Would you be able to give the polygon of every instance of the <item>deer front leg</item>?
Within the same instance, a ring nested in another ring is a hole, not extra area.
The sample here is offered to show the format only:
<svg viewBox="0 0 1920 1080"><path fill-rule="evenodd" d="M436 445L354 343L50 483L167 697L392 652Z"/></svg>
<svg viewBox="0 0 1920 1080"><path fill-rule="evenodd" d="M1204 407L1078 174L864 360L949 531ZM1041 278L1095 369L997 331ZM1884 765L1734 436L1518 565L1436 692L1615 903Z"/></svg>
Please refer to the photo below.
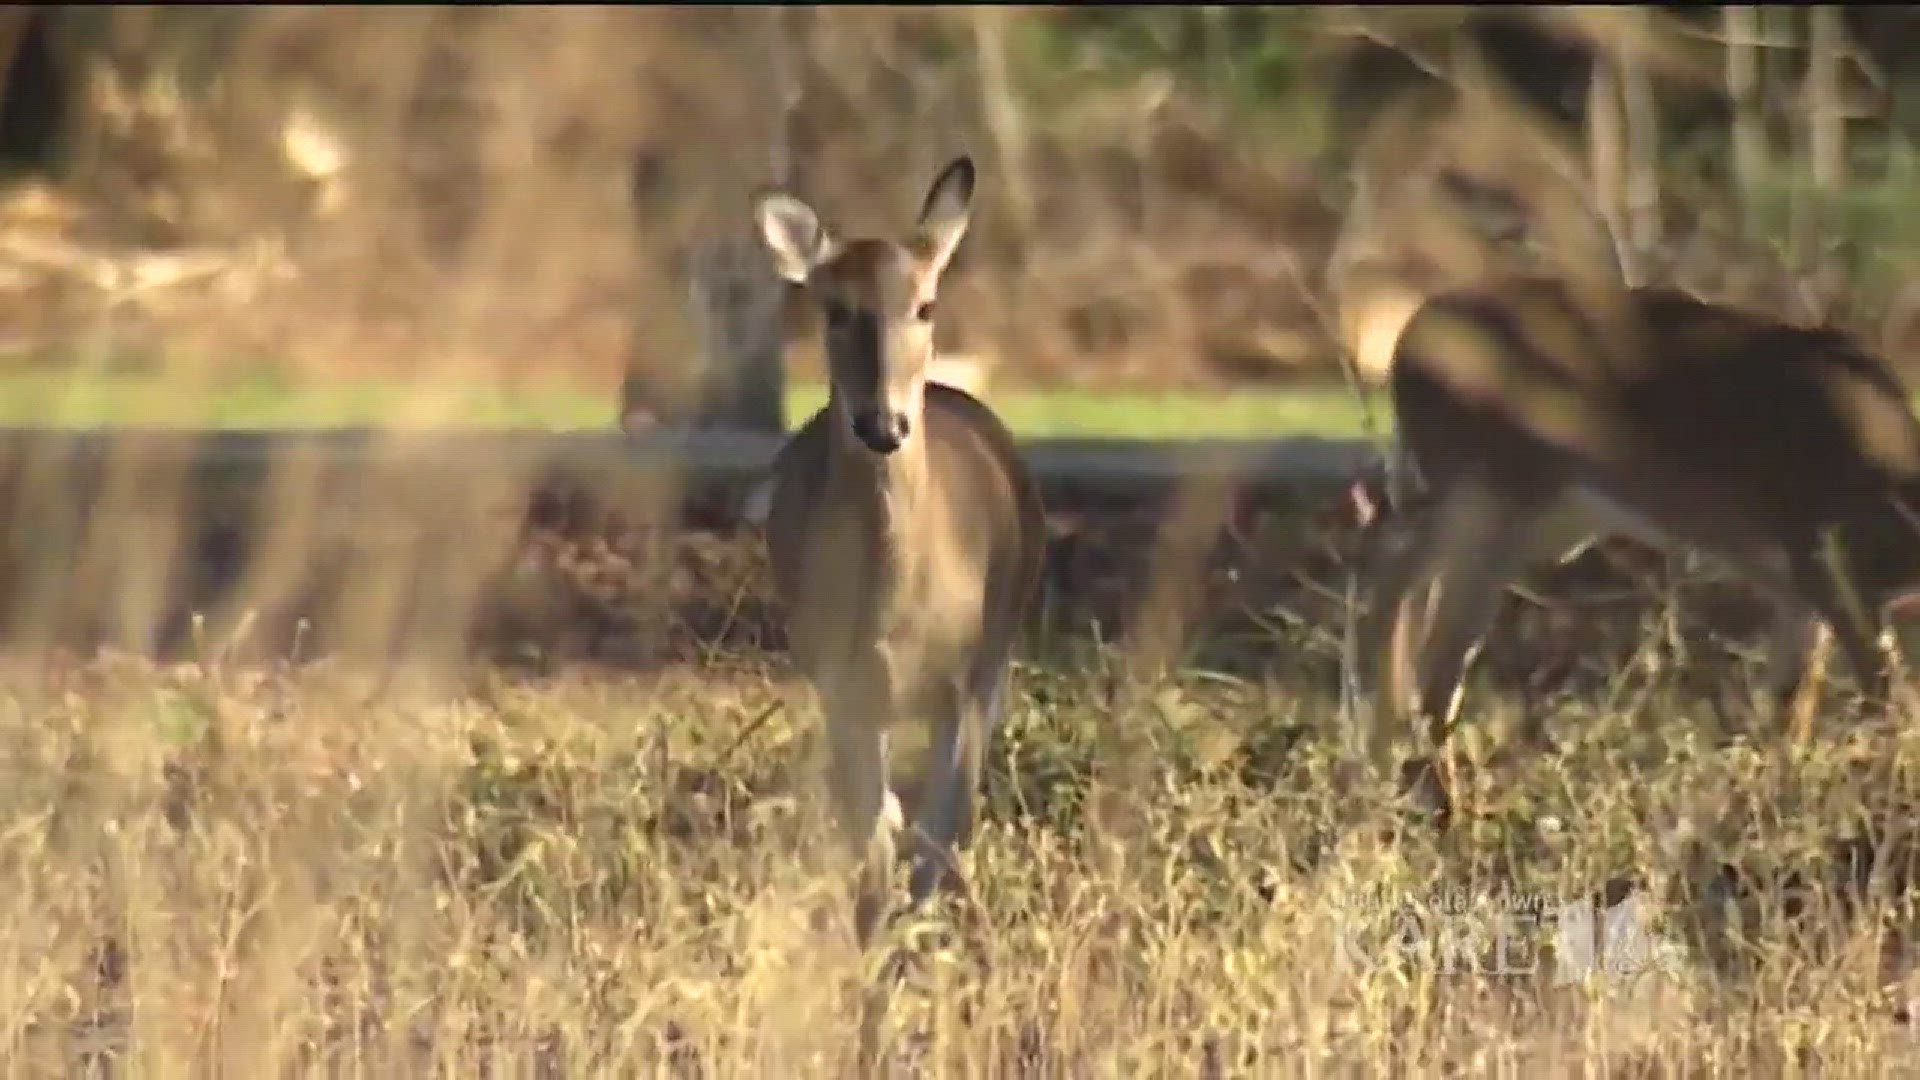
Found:
<svg viewBox="0 0 1920 1080"><path fill-rule="evenodd" d="M990 675L970 677L940 695L924 801L917 818L915 863L910 884L910 900L916 905L924 901L951 873L957 878L956 853L970 841L975 811L975 801L983 770L985 752L1004 702L1006 673L1004 663Z"/></svg>
<svg viewBox="0 0 1920 1080"><path fill-rule="evenodd" d="M1412 627L1411 608L1424 607L1430 581L1432 516L1423 513L1388 524L1376 540L1380 548L1366 606L1355 622L1348 681L1353 699L1349 712L1351 747L1365 764L1385 776L1393 745L1409 715L1414 683L1409 637Z"/></svg>
<svg viewBox="0 0 1920 1080"><path fill-rule="evenodd" d="M1494 621L1507 586L1519 572L1534 547L1538 510L1502 499L1490 489L1462 486L1444 506L1436 535L1436 598L1424 640L1417 647L1418 710L1426 721L1427 761L1413 761L1411 779L1423 786L1438 784L1440 759L1449 740L1459 692L1470 658ZM1439 784L1438 806L1444 813L1450 800Z"/></svg>
<svg viewBox="0 0 1920 1080"><path fill-rule="evenodd" d="M823 696L830 747L830 787L844 841L857 864L854 925L857 942L865 949L886 907L895 855L894 832L898 810L888 786L886 739L891 713L879 687L868 680L867 685L851 686L842 681ZM893 815L887 814L890 804L896 808Z"/></svg>

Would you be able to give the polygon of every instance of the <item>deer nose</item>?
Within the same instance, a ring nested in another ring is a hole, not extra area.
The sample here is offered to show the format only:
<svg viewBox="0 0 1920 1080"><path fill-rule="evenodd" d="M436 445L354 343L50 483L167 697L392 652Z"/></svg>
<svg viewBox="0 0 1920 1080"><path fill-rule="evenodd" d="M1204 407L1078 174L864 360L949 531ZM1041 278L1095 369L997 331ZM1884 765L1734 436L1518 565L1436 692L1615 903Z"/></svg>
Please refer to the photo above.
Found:
<svg viewBox="0 0 1920 1080"><path fill-rule="evenodd" d="M910 433L911 423L906 413L884 409L872 409L863 412L856 417L853 424L855 433L863 444L876 453L887 454L894 452L904 443Z"/></svg>

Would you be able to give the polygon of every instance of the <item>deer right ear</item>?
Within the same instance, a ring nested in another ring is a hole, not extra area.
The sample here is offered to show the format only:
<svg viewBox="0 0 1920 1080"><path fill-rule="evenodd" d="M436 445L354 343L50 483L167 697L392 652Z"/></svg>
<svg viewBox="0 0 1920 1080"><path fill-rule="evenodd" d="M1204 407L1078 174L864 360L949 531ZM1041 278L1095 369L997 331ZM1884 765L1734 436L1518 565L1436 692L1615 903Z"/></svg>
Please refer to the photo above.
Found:
<svg viewBox="0 0 1920 1080"><path fill-rule="evenodd" d="M758 197L755 206L755 217L763 238L774 258L775 267L782 278L803 285L814 268L826 259L832 250L833 242L813 209L797 198L783 192L771 192Z"/></svg>
<svg viewBox="0 0 1920 1080"><path fill-rule="evenodd" d="M975 167L969 157L961 156L950 163L935 180L924 201L917 229L930 268L936 276L944 271L968 228L976 175Z"/></svg>

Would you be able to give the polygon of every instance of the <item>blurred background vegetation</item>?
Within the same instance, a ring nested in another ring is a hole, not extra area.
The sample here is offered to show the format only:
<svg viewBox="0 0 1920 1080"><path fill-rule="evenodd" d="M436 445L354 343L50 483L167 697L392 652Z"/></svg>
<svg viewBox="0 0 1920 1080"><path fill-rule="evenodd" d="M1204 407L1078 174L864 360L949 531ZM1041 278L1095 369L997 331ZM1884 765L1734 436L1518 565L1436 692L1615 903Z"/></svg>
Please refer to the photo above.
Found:
<svg viewBox="0 0 1920 1080"><path fill-rule="evenodd" d="M1920 307L1913 271L1920 18L1902 7L1743 8L1078 7L1051 8L11 7L0 14L0 369L21 420L191 424L389 423L394 394L438 395L436 413L484 424L598 428L637 407L664 416L710 399L782 389L766 368L784 336L789 421L818 401L819 359L809 308L764 275L745 209L755 187L785 182L848 230L903 229L933 170L963 149L983 164L980 212L943 301L942 349L979 359L1028 430L1246 428L1267 408L1276 427L1351 427L1358 410L1335 387L1381 294L1422 293L1510 257L1560 257L1581 245L1555 229L1582 219L1618 271L1804 319L1841 322L1904 362ZM1125 404L1174 387L1189 395L1159 411ZM1208 393L1269 404L1212 408Z"/></svg>
<svg viewBox="0 0 1920 1080"><path fill-rule="evenodd" d="M941 299L941 347L990 368L989 401L1026 435L1352 434L1400 318L1431 289L1526 265L1675 285L1796 320L1839 322L1903 365L1915 356L1920 18L1904 7L688 7L0 7L0 768L1 1059L61 1074L286 1074L706 1075L777 1061L792 1075L842 1075L870 968L840 945L844 894L819 871L832 831L807 792L822 742L794 688L762 544L726 483L706 493L600 439L192 438L14 433L15 425L612 427L636 418L791 422L821 402L816 316L768 271L747 212L754 188L786 183L847 231L904 230L936 169L963 150L981 163L978 215ZM1910 727L1849 723L1781 753L1742 719L1769 607L1759 595L1623 540L1542 569L1507 607L1478 664L1491 691L1460 730L1473 827L1377 843L1350 782L1336 690L1368 535L1353 497L1258 500L1214 469L1155 497L1049 506L1047 571L987 780L970 874L983 904L897 994L898 1055L955 1073L1252 1073L1285 1061L1437 1064L1697 1061L1769 1076L1786 1062L1912 1062L1920 988L1910 835L1919 744ZM1438 979L1426 957L1351 970L1333 937L1360 910L1385 934L1393 897L1601 898L1640 882L1696 951L1683 977L1559 987L1539 981Z"/></svg>

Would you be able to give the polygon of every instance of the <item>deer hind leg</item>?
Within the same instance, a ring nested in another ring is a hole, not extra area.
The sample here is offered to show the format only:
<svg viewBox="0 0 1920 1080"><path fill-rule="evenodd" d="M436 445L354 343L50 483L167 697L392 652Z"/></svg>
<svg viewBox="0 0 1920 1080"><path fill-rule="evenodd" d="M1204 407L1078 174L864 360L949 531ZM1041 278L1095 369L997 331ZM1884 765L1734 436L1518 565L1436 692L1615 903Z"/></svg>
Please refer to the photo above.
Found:
<svg viewBox="0 0 1920 1080"><path fill-rule="evenodd" d="M1830 638L1820 609L1811 602L1810 593L1784 546L1763 542L1713 544L1705 549L1768 598L1773 609L1768 631L1765 667L1758 705L1765 722L1802 740L1808 730L1820 680L1815 658L1823 664Z"/></svg>
<svg viewBox="0 0 1920 1080"><path fill-rule="evenodd" d="M1892 677L1887 657L1879 645L1880 625L1857 591L1854 564L1835 533L1830 531L1818 544L1795 553L1791 563L1793 576L1802 593L1828 626L1842 652L1846 654L1862 691L1869 713L1876 714L1887 707Z"/></svg>
<svg viewBox="0 0 1920 1080"><path fill-rule="evenodd" d="M886 908L895 857L894 831L898 805L888 787L889 772L885 737L892 714L880 696L880 685L851 686L842 681L823 696L830 747L830 787L844 841L857 863L855 893L855 935L864 949Z"/></svg>
<svg viewBox="0 0 1920 1080"><path fill-rule="evenodd" d="M1809 738L1820 679L1815 662L1816 654L1823 657L1831 637L1818 613L1802 603L1779 603L1770 629L1763 704L1775 729L1785 731L1792 742L1803 743Z"/></svg>

